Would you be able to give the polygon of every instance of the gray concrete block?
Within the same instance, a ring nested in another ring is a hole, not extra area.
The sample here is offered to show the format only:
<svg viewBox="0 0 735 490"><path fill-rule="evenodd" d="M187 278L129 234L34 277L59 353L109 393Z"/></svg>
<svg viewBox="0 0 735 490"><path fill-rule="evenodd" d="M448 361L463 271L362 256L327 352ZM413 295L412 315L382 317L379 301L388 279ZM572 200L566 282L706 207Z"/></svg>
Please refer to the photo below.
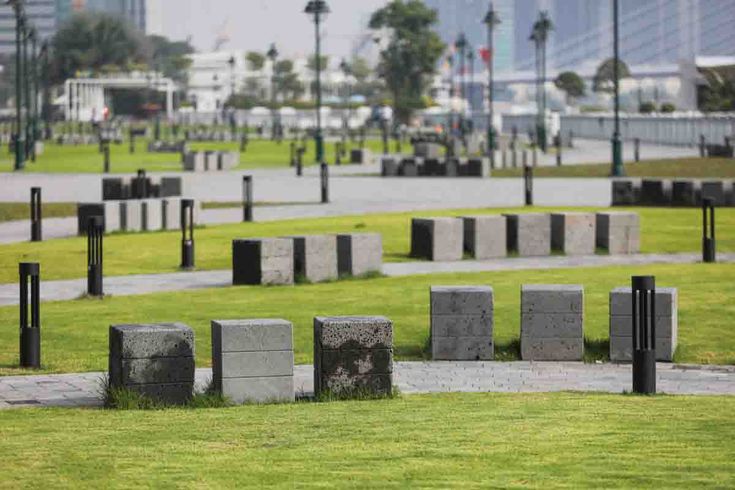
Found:
<svg viewBox="0 0 735 490"><path fill-rule="evenodd" d="M491 175L490 164L489 158L485 157L480 158L471 158L467 160L466 169L463 173L467 176L474 177L488 177Z"/></svg>
<svg viewBox="0 0 735 490"><path fill-rule="evenodd" d="M493 313L482 315L431 315L431 335L432 339L444 337L480 337L492 339L494 322L493 317Z"/></svg>
<svg viewBox="0 0 735 490"><path fill-rule="evenodd" d="M641 204L648 205L667 205L671 204L671 181L664 179L643 179L641 183L640 199L639 200Z"/></svg>
<svg viewBox="0 0 735 490"><path fill-rule="evenodd" d="M597 246L608 250L609 254L631 254L638 253L640 249L640 221L637 213L625 212L598 212L596 215L596 237Z"/></svg>
<svg viewBox="0 0 735 490"><path fill-rule="evenodd" d="M691 180L676 180L672 182L672 205L679 206L697 206L697 195L699 191L699 187L698 182Z"/></svg>
<svg viewBox="0 0 735 490"><path fill-rule="evenodd" d="M128 232L141 231L142 229L142 206L140 200L129 200L125 201L121 201L120 205L121 223L121 229Z"/></svg>
<svg viewBox="0 0 735 490"><path fill-rule="evenodd" d="M637 204L640 190L640 185L638 181L630 180L622 180L616 179L612 181L612 206L625 205L632 205Z"/></svg>
<svg viewBox="0 0 735 490"><path fill-rule="evenodd" d="M499 215L490 215L484 216L464 216L460 218L463 220L463 244L464 251L470 253L476 260L482 260L491 258L504 257L507 255L506 245L506 236L507 232L505 216Z"/></svg>
<svg viewBox="0 0 735 490"><path fill-rule="evenodd" d="M161 213L162 229L167 230L180 230L180 218L181 198L167 198L161 201Z"/></svg>
<svg viewBox="0 0 735 490"><path fill-rule="evenodd" d="M632 336L622 337L610 337L610 347L609 352L610 360L614 362L632 362ZM656 357L656 361L667 362L672 362L676 349L676 342L669 338L657 338L655 343Z"/></svg>
<svg viewBox="0 0 735 490"><path fill-rule="evenodd" d="M674 316L678 315L678 292L677 288L665 287L656 287L656 301L656 316ZM610 292L609 299L610 315L632 315L632 295L630 287L616 287Z"/></svg>
<svg viewBox="0 0 735 490"><path fill-rule="evenodd" d="M104 203L104 216L105 232L109 233L121 230L120 229L121 212L120 209L120 201L109 201Z"/></svg>
<svg viewBox="0 0 735 490"><path fill-rule="evenodd" d="M581 213L565 212L551 214L551 224L552 230L551 237L552 249L563 252L568 255L594 255L596 247L596 236L595 229L596 219L594 213Z"/></svg>
<svg viewBox="0 0 735 490"><path fill-rule="evenodd" d="M372 272L382 272L382 256L383 252L382 243L382 236L377 233L357 233L353 234L337 234L338 275L360 276Z"/></svg>
<svg viewBox="0 0 735 490"><path fill-rule="evenodd" d="M320 349L327 350L385 349L393 346L393 323L388 319L381 316L341 316L337 317L314 317L314 342Z"/></svg>
<svg viewBox="0 0 735 490"><path fill-rule="evenodd" d="M185 171L191 171L200 172L205 170L205 154L202 152L187 152L184 158L183 167Z"/></svg>
<svg viewBox="0 0 735 490"><path fill-rule="evenodd" d="M193 380L192 383L151 384L128 385L126 388L139 393L154 400L168 404L175 405L181 405L185 404L191 400L193 393Z"/></svg>
<svg viewBox="0 0 735 490"><path fill-rule="evenodd" d="M282 238L254 238L252 239L235 239L232 243L232 258L233 284L237 285L250 284L294 284L293 270L293 240Z"/></svg>
<svg viewBox="0 0 735 490"><path fill-rule="evenodd" d="M465 360L469 361L474 360L492 360L494 357L494 346L492 336L481 336L477 337L432 337L432 360L451 360L460 361Z"/></svg>
<svg viewBox="0 0 735 490"><path fill-rule="evenodd" d="M413 218L411 230L411 256L436 261L452 261L461 260L463 256L463 221L457 218Z"/></svg>
<svg viewBox="0 0 735 490"><path fill-rule="evenodd" d="M366 374L362 375L341 375L325 377L318 385L317 395L325 393L331 393L344 396L351 394L358 394L356 395L368 394L389 395L392 391L393 379L392 374Z"/></svg>
<svg viewBox="0 0 735 490"><path fill-rule="evenodd" d="M521 256L540 256L549 255L551 251L551 219L549 214L537 213L528 213L524 214L505 214L507 221L507 250L516 252Z"/></svg>
<svg viewBox="0 0 735 490"><path fill-rule="evenodd" d="M120 370L119 374L125 385L134 384L159 384L186 383L193 379L195 367L194 357L162 357L129 359L123 358L119 359Z"/></svg>
<svg viewBox="0 0 735 490"><path fill-rule="evenodd" d="M268 351L232 352L222 352L221 356L221 372L223 378L260 377L269 376L286 376L293 375L294 358L293 350L272 350Z"/></svg>
<svg viewBox="0 0 735 490"><path fill-rule="evenodd" d="M430 290L431 310L431 315L490 315L493 311L493 291L492 287L486 286L431 286Z"/></svg>
<svg viewBox="0 0 735 490"><path fill-rule="evenodd" d="M163 222L162 211L162 199L147 199L145 200L141 200L141 227L143 231L157 231L162 229Z"/></svg>
<svg viewBox="0 0 735 490"><path fill-rule="evenodd" d="M523 313L521 316L521 337L536 338L583 338L583 315L580 313Z"/></svg>
<svg viewBox="0 0 735 490"><path fill-rule="evenodd" d="M358 349L354 350L346 349L341 350L322 350L320 358L320 366L323 372L330 373L337 373L343 370L347 370L351 374L363 375L366 374L385 374L393 372L392 359L392 349Z"/></svg>
<svg viewBox="0 0 735 490"><path fill-rule="evenodd" d="M215 151L206 151L204 155L204 171L214 171L218 169L219 152Z"/></svg>
<svg viewBox="0 0 735 490"><path fill-rule="evenodd" d="M276 319L246 319L244 320L215 320L211 321L213 348L220 346L223 352L238 352L284 350L293 350L292 331L292 324L286 320Z"/></svg>
<svg viewBox="0 0 735 490"><path fill-rule="evenodd" d="M724 181L720 180L701 181L701 199L708 197L714 200L714 204L717 206L722 206L727 205Z"/></svg>
<svg viewBox="0 0 735 490"><path fill-rule="evenodd" d="M575 339L537 338L521 337L521 356L522 360L544 361L577 361L582 360L584 352L584 346L583 339Z"/></svg>
<svg viewBox="0 0 735 490"><path fill-rule="evenodd" d="M105 203L77 203L77 230L78 235L83 236L87 234L87 225L89 218L96 216L104 218L106 215L105 211L107 207Z"/></svg>
<svg viewBox="0 0 735 490"><path fill-rule="evenodd" d="M319 282L337 279L338 275L337 252L337 240L335 235L308 235L306 236L296 236L290 237L293 241L293 255L294 277L301 277L310 282Z"/></svg>
<svg viewBox="0 0 735 490"><path fill-rule="evenodd" d="M674 315L657 315L655 318L655 333L657 339L678 339L678 316ZM632 337L632 315L609 315L609 333L610 337Z"/></svg>
<svg viewBox="0 0 735 490"><path fill-rule="evenodd" d="M419 175L419 167L417 162L413 159L404 159L399 163L398 175L408 177L415 177Z"/></svg>
<svg viewBox="0 0 735 490"><path fill-rule="evenodd" d="M295 400L294 379L292 375L287 376L250 377L234 378L228 378L222 379L221 386L222 393L235 404L254 403L291 402Z"/></svg>
<svg viewBox="0 0 735 490"><path fill-rule="evenodd" d="M583 286L579 285L555 285L546 284L542 285L522 285L521 292L521 313L582 313L584 308L584 297Z"/></svg>
<svg viewBox="0 0 735 490"><path fill-rule="evenodd" d="M386 177L393 177L398 175L399 166L394 157L383 157L381 161L381 176Z"/></svg>
<svg viewBox="0 0 735 490"><path fill-rule="evenodd" d="M414 144L414 156L421 157L429 159L437 159L441 157L441 145L437 143L425 142L422 142Z"/></svg>
<svg viewBox="0 0 735 490"><path fill-rule="evenodd" d="M114 325L110 327L110 355L120 359L142 359L164 357L194 357L194 334L191 328L181 323L162 323L158 324L136 324Z"/></svg>

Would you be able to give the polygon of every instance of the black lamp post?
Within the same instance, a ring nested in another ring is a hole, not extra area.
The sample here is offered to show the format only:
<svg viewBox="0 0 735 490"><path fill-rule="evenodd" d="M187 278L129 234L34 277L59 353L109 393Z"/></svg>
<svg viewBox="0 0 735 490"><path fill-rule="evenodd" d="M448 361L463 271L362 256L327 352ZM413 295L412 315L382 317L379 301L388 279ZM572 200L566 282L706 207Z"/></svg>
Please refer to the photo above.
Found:
<svg viewBox="0 0 735 490"><path fill-rule="evenodd" d="M349 81L349 77L351 74L351 68L345 59L342 59L340 63L339 67L343 74L345 78L344 86L345 94L345 109L347 111L342 113L347 115L343 119L343 128L346 133L349 129L349 120L351 116L350 97L351 99L351 87Z"/></svg>
<svg viewBox="0 0 735 490"><path fill-rule="evenodd" d="M619 40L618 17L618 0L613 0L613 38L614 56L613 60L614 106L614 131L612 139L612 164L611 175L615 177L620 177L625 175L622 158L622 143L620 135L619 106Z"/></svg>
<svg viewBox="0 0 735 490"><path fill-rule="evenodd" d="M467 41L464 33L460 33L460 34L455 42L455 49L459 52L460 70L460 97L463 106L465 102L465 78L466 72L465 65ZM464 111L461 111L459 117L460 132L464 137Z"/></svg>
<svg viewBox="0 0 735 490"><path fill-rule="evenodd" d="M30 76L27 87L27 89L31 95L28 100L28 110L30 114L28 124L29 131L28 133L29 139L28 144L31 161L35 162L36 158L35 143L37 136L38 80L37 57L37 32L35 28L31 28L28 33L28 37L31 42L31 51L28 61Z"/></svg>
<svg viewBox="0 0 735 490"><path fill-rule="evenodd" d="M275 66L279 53L274 43L272 43L266 55L271 62L271 103L272 125L272 139L275 139L278 129L276 110L276 83Z"/></svg>
<svg viewBox="0 0 735 490"><path fill-rule="evenodd" d="M38 111L38 116L43 123L43 134L39 130L38 139L49 139L51 127L49 121L49 102L48 87L47 83L49 66L49 48L48 41L44 40L40 47L39 54L39 58L41 65L39 72L39 77L41 80L41 106Z"/></svg>
<svg viewBox="0 0 735 490"><path fill-rule="evenodd" d="M535 43L536 53L537 89L536 91L537 103L537 141L540 148L545 153L547 148L545 120L546 100L545 86L546 78L546 45L549 31L553 29L553 25L546 11L540 11L538 20L533 25L532 32L529 39Z"/></svg>
<svg viewBox="0 0 735 490"><path fill-rule="evenodd" d="M495 142L494 116L493 103L494 79L493 75L494 55L494 37L493 35L494 27L501 22L491 2L487 13L484 19L487 29L488 57L488 90L487 92L488 106L487 150L490 161L491 168L495 168L495 160L494 151L496 147Z"/></svg>
<svg viewBox="0 0 735 490"><path fill-rule="evenodd" d="M16 122L14 148L15 159L14 164L14 170L23 170L25 163L25 140L23 128L23 55L22 51L23 37L22 33L24 29L25 17L22 0L7 0L7 3L13 8L15 16L15 34L16 56L15 99L16 97Z"/></svg>
<svg viewBox="0 0 735 490"><path fill-rule="evenodd" d="M313 16L315 27L315 62L316 80L315 78L317 125L315 134L316 156L316 162L321 163L324 157L323 139L321 125L321 73L320 24L322 18L328 14L330 10L325 0L310 0L307 5L304 11L305 13Z"/></svg>

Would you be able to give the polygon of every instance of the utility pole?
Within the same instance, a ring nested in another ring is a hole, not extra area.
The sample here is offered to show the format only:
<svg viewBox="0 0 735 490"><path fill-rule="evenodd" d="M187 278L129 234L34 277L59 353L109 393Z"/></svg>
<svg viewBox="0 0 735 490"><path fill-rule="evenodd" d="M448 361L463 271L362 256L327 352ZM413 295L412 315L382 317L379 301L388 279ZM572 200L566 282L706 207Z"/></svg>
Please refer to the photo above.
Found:
<svg viewBox="0 0 735 490"><path fill-rule="evenodd" d="M616 177L621 177L625 175L622 158L622 144L620 132L619 109L620 109L619 98L619 33L618 0L612 0L613 4L613 32L614 64L613 68L614 88L614 131L612 139L612 163L611 176Z"/></svg>

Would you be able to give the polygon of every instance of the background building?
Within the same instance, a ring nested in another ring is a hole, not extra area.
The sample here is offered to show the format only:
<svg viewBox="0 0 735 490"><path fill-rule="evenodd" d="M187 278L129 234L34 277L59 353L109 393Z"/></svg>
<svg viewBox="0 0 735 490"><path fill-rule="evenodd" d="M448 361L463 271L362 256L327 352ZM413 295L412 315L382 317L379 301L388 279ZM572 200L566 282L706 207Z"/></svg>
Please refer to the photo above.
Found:
<svg viewBox="0 0 735 490"><path fill-rule="evenodd" d="M56 31L58 23L57 12L57 0L27 0L25 3L25 10L26 14L35 27L41 39L47 38L53 35ZM12 8L3 2L0 6L0 55L7 55L15 52L15 16Z"/></svg>

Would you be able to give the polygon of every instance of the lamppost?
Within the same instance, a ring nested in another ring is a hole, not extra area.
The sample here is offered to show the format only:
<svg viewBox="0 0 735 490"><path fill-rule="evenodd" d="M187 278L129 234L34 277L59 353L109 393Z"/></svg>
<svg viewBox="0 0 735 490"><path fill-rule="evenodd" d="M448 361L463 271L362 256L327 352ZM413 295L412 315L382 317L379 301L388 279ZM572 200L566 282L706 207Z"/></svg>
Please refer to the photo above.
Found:
<svg viewBox="0 0 735 490"><path fill-rule="evenodd" d="M614 177L620 177L625 175L622 158L622 143L620 135L620 130L619 111L620 107L619 100L619 40L618 17L618 0L613 0L613 32L614 62L613 66L614 98L614 131L612 139L612 164L611 175Z"/></svg>
<svg viewBox="0 0 735 490"><path fill-rule="evenodd" d="M320 23L323 17L328 14L330 10L325 0L310 0L304 10L305 13L313 16L315 27L315 61L316 77L315 81L316 97L316 118L317 125L315 134L316 160L319 164L323 161L324 157L323 139L321 125L321 82L320 77L321 65L320 38Z"/></svg>
<svg viewBox="0 0 735 490"><path fill-rule="evenodd" d="M278 130L278 126L276 112L276 84L275 65L279 54L274 42L272 43L266 55L271 62L271 103L272 125L272 139L275 139Z"/></svg>
<svg viewBox="0 0 735 490"><path fill-rule="evenodd" d="M42 81L41 84L41 106L39 112L39 116L43 123L43 134L42 139L50 139L50 130L49 115L50 111L47 78L48 80L49 62L49 48L48 41L44 40L41 45L39 53L39 57L42 61L41 62L40 77Z"/></svg>
<svg viewBox="0 0 735 490"><path fill-rule="evenodd" d="M484 19L487 29L488 57L488 90L487 94L488 102L488 113L487 146L488 155L490 158L491 169L495 167L495 158L494 154L495 144L494 114L493 105L494 78L493 77L494 53L494 37L493 35L494 27L501 22L491 2L487 13Z"/></svg>
<svg viewBox="0 0 735 490"><path fill-rule="evenodd" d="M36 159L36 141L38 137L38 60L37 45L38 35L35 28L31 28L29 32L29 36L31 43L30 68L31 76L29 83L29 91L33 94L28 103L28 108L30 111L30 119L29 123L30 133L30 139L29 144L31 159L34 163Z"/></svg>
<svg viewBox="0 0 735 490"><path fill-rule="evenodd" d="M466 98L468 111L470 118L467 125L470 130L473 124L472 115L472 97L474 81L474 60L475 58L474 49L471 45L467 53L467 58L469 66L469 82L467 86L466 93Z"/></svg>
<svg viewBox="0 0 735 490"><path fill-rule="evenodd" d="M460 97L462 104L462 108L464 108L465 98L465 65L467 41L464 33L460 33L455 43L455 49L459 51L460 69ZM464 138L464 109L461 110L459 120L460 133Z"/></svg>
<svg viewBox="0 0 735 490"><path fill-rule="evenodd" d="M24 28L25 17L22 0L7 0L6 3L12 7L15 15L15 34L16 56L15 99L16 97L16 125L14 139L14 170L23 170L25 163L25 144L23 126L22 106L23 102L23 91L22 87L23 81L22 33Z"/></svg>
<svg viewBox="0 0 735 490"><path fill-rule="evenodd" d="M23 65L25 82L24 85L24 95L26 119L25 124L25 150L26 160L31 154L30 148L31 142L31 87L32 83L31 76L29 50L29 41L32 35L33 29L26 20L24 24L23 43L23 55L24 61Z"/></svg>
<svg viewBox="0 0 735 490"><path fill-rule="evenodd" d="M454 104L453 106L454 98L454 74L453 67L454 61L453 57L450 53L446 58L449 73L448 80L448 93L449 97L448 114L448 119L447 136L451 136L453 133L453 114Z"/></svg>
<svg viewBox="0 0 735 490"><path fill-rule="evenodd" d="M546 44L548 37L548 32L553 29L553 25L546 11L540 11L538 20L533 25L532 32L529 39L535 43L536 53L537 88L536 92L537 102L537 141L541 151L546 152L547 146L545 121L546 99L545 87L546 77Z"/></svg>
<svg viewBox="0 0 735 490"><path fill-rule="evenodd" d="M350 97L351 99L351 88L349 80L349 76L351 75L351 68L349 64L345 59L342 59L339 65L339 67L344 76L345 103L345 107L346 113L344 110L342 114L346 114L343 120L343 128L345 132L349 129L349 120L351 116Z"/></svg>

